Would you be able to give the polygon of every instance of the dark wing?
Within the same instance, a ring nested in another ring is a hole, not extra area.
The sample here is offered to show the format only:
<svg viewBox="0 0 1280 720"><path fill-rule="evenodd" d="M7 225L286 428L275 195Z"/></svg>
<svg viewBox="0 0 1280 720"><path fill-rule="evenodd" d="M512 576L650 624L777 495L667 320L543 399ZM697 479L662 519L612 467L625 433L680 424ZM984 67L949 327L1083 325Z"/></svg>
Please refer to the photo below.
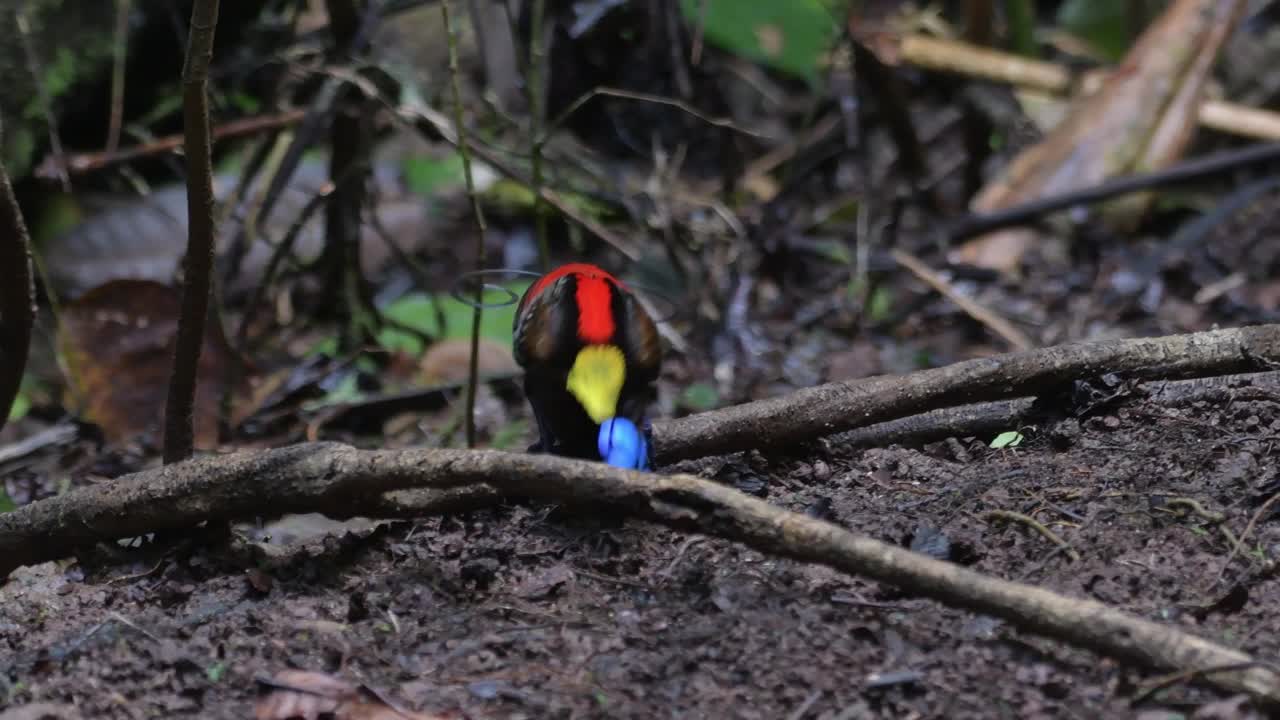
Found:
<svg viewBox="0 0 1280 720"><path fill-rule="evenodd" d="M659 374L663 356L663 352L658 332L655 323L639 301L630 291L620 288L616 288L614 300L614 309L617 320L617 342L627 359L629 376L635 376L637 380L648 382L655 380Z"/></svg>
<svg viewBox="0 0 1280 720"><path fill-rule="evenodd" d="M540 283L531 287L522 298L513 324L513 357L522 368L531 364L568 366L580 345L576 337L577 309L574 299L575 275L569 274L558 277L548 285Z"/></svg>

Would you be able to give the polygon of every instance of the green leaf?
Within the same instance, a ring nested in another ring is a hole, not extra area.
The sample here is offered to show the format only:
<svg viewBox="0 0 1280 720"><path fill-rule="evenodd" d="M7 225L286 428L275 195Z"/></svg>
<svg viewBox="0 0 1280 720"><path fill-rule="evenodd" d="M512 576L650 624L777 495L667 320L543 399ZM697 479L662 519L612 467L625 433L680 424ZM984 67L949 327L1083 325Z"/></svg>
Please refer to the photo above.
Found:
<svg viewBox="0 0 1280 720"><path fill-rule="evenodd" d="M495 449L506 450L517 446L526 435L528 430L528 423L524 420L517 420L501 428L496 432L491 440L490 445Z"/></svg>
<svg viewBox="0 0 1280 720"><path fill-rule="evenodd" d="M225 663L219 662L209 667L206 672L207 677L210 682L215 683L219 682L225 674L228 667Z"/></svg>
<svg viewBox="0 0 1280 720"><path fill-rule="evenodd" d="M889 289L882 285L877 287L871 294L867 315L871 323L880 323L885 321L891 316L893 305L893 298Z"/></svg>
<svg viewBox="0 0 1280 720"><path fill-rule="evenodd" d="M11 124L4 127L3 148L4 163L10 169L11 177L16 179L25 177L31 165L36 148L36 140L30 128Z"/></svg>
<svg viewBox="0 0 1280 720"><path fill-rule="evenodd" d="M701 382L695 382L686 387L680 397L680 405L695 411L706 411L714 408L720 403L720 396L715 387L709 383Z"/></svg>
<svg viewBox="0 0 1280 720"><path fill-rule="evenodd" d="M847 0L755 0L748 2L741 0L681 0L681 7L690 24L703 23L707 40L736 54L762 63L784 72L810 80L817 79L820 62L834 40Z"/></svg>
<svg viewBox="0 0 1280 720"><path fill-rule="evenodd" d="M1127 12L1127 3L1108 0L1067 0L1059 9L1056 20L1061 29L1083 40L1106 60L1113 62L1120 60L1131 42Z"/></svg>
<svg viewBox="0 0 1280 720"><path fill-rule="evenodd" d="M412 293L399 298L382 310L384 316L402 325L438 339L470 338L474 309L448 294L432 295ZM487 307L482 310L481 336L502 343L510 343L516 303L513 299L509 304L502 307ZM395 329L386 329L379 336L379 341L386 347L417 354L424 349L420 340L411 334ZM508 292L491 289L486 291L483 302L487 304L496 304L512 298ZM530 286L528 281L498 283L517 298ZM439 316L444 318L444 329L439 326Z"/></svg>
<svg viewBox="0 0 1280 720"><path fill-rule="evenodd" d="M1038 58L1038 50L1035 38L1035 8L1032 0L1006 0L1005 5L1009 31L1009 46L1016 53L1031 58Z"/></svg>
<svg viewBox="0 0 1280 720"><path fill-rule="evenodd" d="M29 372L22 377L18 391L9 410L8 421L15 421L19 420L28 414L33 404L43 402L49 397L49 390L34 376Z"/></svg>
<svg viewBox="0 0 1280 720"><path fill-rule="evenodd" d="M825 227L835 224L844 224L853 223L857 221L860 205L859 199L851 199L841 203L831 210L822 221L820 226ZM845 253L847 256L847 243L843 242L838 242L841 247L846 248Z"/></svg>
<svg viewBox="0 0 1280 720"><path fill-rule="evenodd" d="M322 399L313 403L304 403L303 409L311 409L317 407L324 407L341 403L357 401L364 397L364 393L359 390L357 376L352 372L343 377L339 384Z"/></svg>
<svg viewBox="0 0 1280 720"><path fill-rule="evenodd" d="M814 243L813 248L816 253L836 263L843 265L851 265L853 261L852 256L846 243L834 240L826 241L820 240Z"/></svg>
<svg viewBox="0 0 1280 720"><path fill-rule="evenodd" d="M1007 431L999 434L990 444L990 448L999 449L1018 446L1025 437L1017 431Z"/></svg>
<svg viewBox="0 0 1280 720"><path fill-rule="evenodd" d="M496 180L479 193L487 204L509 213L521 211L532 212L535 198L533 191L528 185L505 178ZM613 216L613 209L609 206L591 199L585 195L562 189L558 194L560 199L571 208L594 219L603 221Z"/></svg>
<svg viewBox="0 0 1280 720"><path fill-rule="evenodd" d="M889 289L882 284L875 287L867 300L867 306L864 312L869 323L876 324L884 322L891 316L893 305L893 295ZM863 291L863 284L855 277L847 283L846 291L850 300L856 302L861 299Z"/></svg>
<svg viewBox="0 0 1280 720"><path fill-rule="evenodd" d="M16 504L8 495L4 487L0 484L0 514L9 512L17 508Z"/></svg>
<svg viewBox="0 0 1280 720"><path fill-rule="evenodd" d="M304 353L304 357L309 358L314 356L323 354L332 357L337 353L338 341L336 337L330 336L319 341Z"/></svg>
<svg viewBox="0 0 1280 720"><path fill-rule="evenodd" d="M47 192L44 198L45 204L33 220L31 226L31 235L36 245L42 245L51 239L72 229L84 221L85 214L73 194L58 192Z"/></svg>
<svg viewBox="0 0 1280 720"><path fill-rule="evenodd" d="M24 393L20 391L15 398L8 415L8 421L17 421L24 417L29 412L31 405L29 398Z"/></svg>
<svg viewBox="0 0 1280 720"><path fill-rule="evenodd" d="M247 115L256 114L261 110L261 102L256 98L243 92L232 92L228 98L229 102L234 106L242 113Z"/></svg>
<svg viewBox="0 0 1280 720"><path fill-rule="evenodd" d="M427 197L435 196L445 189L465 187L465 178L461 156L456 152L441 157L421 156L412 156L405 159L403 169L407 186L413 193Z"/></svg>

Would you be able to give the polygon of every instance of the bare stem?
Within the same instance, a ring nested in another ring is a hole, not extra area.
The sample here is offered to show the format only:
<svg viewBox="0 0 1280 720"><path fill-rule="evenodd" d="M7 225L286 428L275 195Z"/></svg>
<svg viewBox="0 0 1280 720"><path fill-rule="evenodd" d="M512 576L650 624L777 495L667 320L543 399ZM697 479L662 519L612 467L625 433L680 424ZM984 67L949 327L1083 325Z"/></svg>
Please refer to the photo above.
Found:
<svg viewBox="0 0 1280 720"><path fill-rule="evenodd" d="M118 149L122 125L125 81L125 64L127 57L128 20L131 9L131 0L116 0L116 17L112 44L113 58L110 113L105 152L114 154Z"/></svg>
<svg viewBox="0 0 1280 720"><path fill-rule="evenodd" d="M0 161L0 429L6 424L13 402L19 391L29 350L35 315L35 297L30 240L20 208L14 195L6 169Z"/></svg>
<svg viewBox="0 0 1280 720"><path fill-rule="evenodd" d="M441 8L448 41L450 76L458 150L462 159L466 186L471 202L477 226L476 255L476 268L482 270L486 263L486 226L483 211L475 189L471 163L471 154L466 135L466 128L460 88L456 31L451 18L451 3L447 0L442 0ZM474 420L474 411L478 386L478 345L482 313L483 285L477 282L471 337L468 381L464 419L467 447L474 447L476 443L476 432Z"/></svg>
<svg viewBox="0 0 1280 720"><path fill-rule="evenodd" d="M543 21L545 13L545 0L533 0L530 39L530 57L528 70L527 87L530 115L531 188L534 195L535 228L541 265L544 272L550 271L550 256L547 229L547 205L541 194L543 183L543 139L541 129L545 114L543 81L546 55L543 45Z"/></svg>
<svg viewBox="0 0 1280 720"><path fill-rule="evenodd" d="M214 260L215 204L213 188L210 126L208 109L207 82L219 7L219 0L196 0L192 10L187 52L183 72L184 148L187 166L188 225L189 231L184 267L182 305L165 413L164 462L168 464L190 457L194 448L194 406L197 370L209 307L212 269Z"/></svg>

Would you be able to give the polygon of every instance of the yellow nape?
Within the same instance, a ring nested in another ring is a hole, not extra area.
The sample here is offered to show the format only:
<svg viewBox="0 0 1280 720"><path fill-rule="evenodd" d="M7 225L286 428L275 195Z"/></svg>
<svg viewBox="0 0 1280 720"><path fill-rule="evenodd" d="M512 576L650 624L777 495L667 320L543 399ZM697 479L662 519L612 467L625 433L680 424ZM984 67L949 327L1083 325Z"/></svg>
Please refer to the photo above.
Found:
<svg viewBox="0 0 1280 720"><path fill-rule="evenodd" d="M625 379L626 370L624 357L620 349L612 345L589 345L579 352L568 375L566 387L580 403L594 422L598 424L616 415L618 398Z"/></svg>

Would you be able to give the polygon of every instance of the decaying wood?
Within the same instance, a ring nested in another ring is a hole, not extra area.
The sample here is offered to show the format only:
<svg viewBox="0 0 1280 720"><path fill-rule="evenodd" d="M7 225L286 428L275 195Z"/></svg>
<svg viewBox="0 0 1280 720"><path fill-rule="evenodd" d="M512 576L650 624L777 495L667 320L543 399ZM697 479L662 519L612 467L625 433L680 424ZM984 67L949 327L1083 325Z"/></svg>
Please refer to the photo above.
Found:
<svg viewBox="0 0 1280 720"><path fill-rule="evenodd" d="M1075 343L972 360L900 376L884 376L820 385L783 396L653 424L653 445L657 464L669 464L679 460L756 449L766 450L792 447L825 436L946 407L1040 395L1067 388L1074 381L1112 373L1139 378L1181 379L1270 370L1280 365L1280 325L1263 325L1162 337Z"/></svg>
<svg viewBox="0 0 1280 720"><path fill-rule="evenodd" d="M279 512L322 512L343 517L379 506L381 494L408 488L429 488L453 498L460 488L487 488L507 494L571 502L598 502L683 531L729 539L775 555L828 566L843 572L882 581L946 604L1002 618L1019 629L1057 639L1145 667L1183 670L1228 667L1232 669L1207 675L1205 681L1270 702L1280 702L1280 675L1246 654L1090 600L1071 598L1040 588L999 579L850 532L828 522L781 509L735 490L689 475L664 476L618 469L601 464L542 455L443 449L363 451L339 443L309 443L272 450L203 457L80 488L0 516L0 570L57 557L86 542L131 536L149 531L185 528L203 520L256 516L266 507Z"/></svg>

